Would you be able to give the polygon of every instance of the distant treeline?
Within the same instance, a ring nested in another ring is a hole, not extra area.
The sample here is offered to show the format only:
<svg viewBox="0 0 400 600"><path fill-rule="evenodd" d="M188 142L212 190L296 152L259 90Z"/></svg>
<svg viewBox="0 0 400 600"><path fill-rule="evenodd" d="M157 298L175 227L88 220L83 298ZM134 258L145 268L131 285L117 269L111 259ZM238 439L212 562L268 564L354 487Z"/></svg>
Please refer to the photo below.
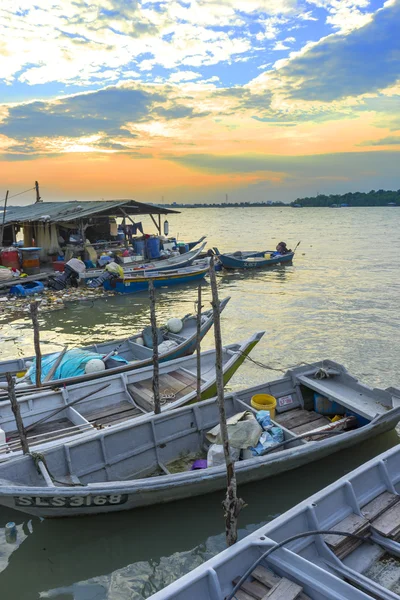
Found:
<svg viewBox="0 0 400 600"><path fill-rule="evenodd" d="M394 204L400 206L400 190L396 191L386 191L381 189L377 191L373 190L369 192L365 193L360 192L348 193L341 195L329 195L319 194L315 197L311 197L299 198L295 201L291 203L291 206L299 205L305 207L328 207L346 205L354 207L385 206Z"/></svg>

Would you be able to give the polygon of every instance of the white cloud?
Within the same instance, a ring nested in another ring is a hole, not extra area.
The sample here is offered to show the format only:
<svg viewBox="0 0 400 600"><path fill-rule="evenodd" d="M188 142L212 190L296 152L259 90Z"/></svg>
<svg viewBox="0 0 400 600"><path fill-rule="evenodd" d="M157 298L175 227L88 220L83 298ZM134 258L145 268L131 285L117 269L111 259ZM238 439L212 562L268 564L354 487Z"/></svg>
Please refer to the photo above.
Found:
<svg viewBox="0 0 400 600"><path fill-rule="evenodd" d="M191 71L181 71L176 73L172 73L169 78L169 80L173 83L179 83L185 81L190 81L201 78L201 74Z"/></svg>

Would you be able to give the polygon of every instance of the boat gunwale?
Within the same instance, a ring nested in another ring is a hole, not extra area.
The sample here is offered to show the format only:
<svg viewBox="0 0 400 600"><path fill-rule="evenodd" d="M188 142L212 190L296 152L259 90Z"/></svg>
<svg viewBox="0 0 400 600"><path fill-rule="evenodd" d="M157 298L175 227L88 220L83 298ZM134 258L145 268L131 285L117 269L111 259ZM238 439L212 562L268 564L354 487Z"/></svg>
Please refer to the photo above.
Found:
<svg viewBox="0 0 400 600"><path fill-rule="evenodd" d="M84 374L73 377L65 378L43 382L41 387L37 388L35 383L16 391L23 391L25 396L25 390L28 394L37 391L46 390L50 390L66 385L71 385L96 380L100 380L112 375L132 371L138 371L144 368L152 367L153 358L151 357L138 361L133 364L129 363L103 371L92 374ZM196 338L197 334L196 329L193 334L187 338L180 344L159 356L160 363L169 362L169 357L177 352L185 351L185 346L190 346ZM201 339L203 339L213 325L214 321L212 312L206 319L208 320L201 325ZM232 297L228 296L220 301L220 315L223 311ZM136 334L124 339L115 340L116 343L134 338ZM3 402L8 402L8 399L2 400L0 395L0 408ZM187 356L179 356L175 360L183 358L187 358ZM209 309L203 313L211 311ZM193 314L189 316L195 318Z"/></svg>
<svg viewBox="0 0 400 600"><path fill-rule="evenodd" d="M7 486L0 486L0 497L26 493L33 496L39 495L48 496L60 495L65 496L85 496L95 494L109 493L111 488L115 494L138 494L142 492L156 492L169 487L172 480L175 488L187 485L199 483L208 479L226 478L226 466L223 465L202 470L187 471L150 478L134 479L123 481L113 481L87 484L83 487L74 488L59 486L55 488L39 487L9 486L6 493ZM238 478L242 472L255 471L274 464L302 456L319 455L323 458L323 450L337 447L339 452L342 445L345 449L350 440L355 444L368 438L370 432L385 424L396 423L400 418L400 407L392 409L385 414L376 416L371 422L356 429L318 442L313 442L280 451L279 453L269 454L235 462L235 470ZM120 424L110 429L109 434L114 433L118 430L128 429L136 425L162 418L163 414L158 415L150 414L137 418L130 425L126 423ZM66 441L64 445L70 448L85 442L89 440L89 436L76 440ZM102 438L105 432L90 433L90 442ZM172 417L190 409L184 406L172 412L167 416ZM217 399L213 398L204 402L215 403ZM26 457L20 456L12 460L22 460Z"/></svg>

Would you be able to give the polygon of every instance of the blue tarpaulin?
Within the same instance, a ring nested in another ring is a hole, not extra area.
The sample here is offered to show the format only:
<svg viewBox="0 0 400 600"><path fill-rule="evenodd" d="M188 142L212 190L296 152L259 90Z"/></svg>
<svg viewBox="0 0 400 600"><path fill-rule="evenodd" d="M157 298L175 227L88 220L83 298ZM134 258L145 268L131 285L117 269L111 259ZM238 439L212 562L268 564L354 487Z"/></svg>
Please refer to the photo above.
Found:
<svg viewBox="0 0 400 600"><path fill-rule="evenodd" d="M73 377L85 374L85 367L88 361L94 359L101 359L103 355L90 351L79 349L71 349L65 353L51 380L55 380ZM43 381L59 357L60 353L59 352L42 358L41 363L41 377ZM33 363L28 372L28 375L32 382L35 383L36 373L36 359L34 359ZM127 365L127 362L124 358L114 355L112 359Z"/></svg>

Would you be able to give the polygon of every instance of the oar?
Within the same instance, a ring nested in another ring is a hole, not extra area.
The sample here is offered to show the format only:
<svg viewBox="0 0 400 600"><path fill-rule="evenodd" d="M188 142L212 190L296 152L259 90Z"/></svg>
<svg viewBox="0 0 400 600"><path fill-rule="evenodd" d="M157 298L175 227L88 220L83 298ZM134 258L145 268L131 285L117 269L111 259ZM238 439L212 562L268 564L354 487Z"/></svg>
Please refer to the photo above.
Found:
<svg viewBox="0 0 400 600"><path fill-rule="evenodd" d="M56 370L60 364L62 359L64 356L67 350L68 346L66 344L63 349L59 354L52 367L46 377L44 378L43 383L45 383L51 380Z"/></svg>
<svg viewBox="0 0 400 600"><path fill-rule="evenodd" d="M48 415L44 417L38 421L32 424L25 428L25 432L31 431L33 429L38 425L53 417L64 410L93 395L104 390L109 387L110 387L111 383L108 384L81 397L57 409Z"/></svg>
<svg viewBox="0 0 400 600"><path fill-rule="evenodd" d="M301 242L300 240L295 247L293 251L293 255L295 253L297 249Z"/></svg>

